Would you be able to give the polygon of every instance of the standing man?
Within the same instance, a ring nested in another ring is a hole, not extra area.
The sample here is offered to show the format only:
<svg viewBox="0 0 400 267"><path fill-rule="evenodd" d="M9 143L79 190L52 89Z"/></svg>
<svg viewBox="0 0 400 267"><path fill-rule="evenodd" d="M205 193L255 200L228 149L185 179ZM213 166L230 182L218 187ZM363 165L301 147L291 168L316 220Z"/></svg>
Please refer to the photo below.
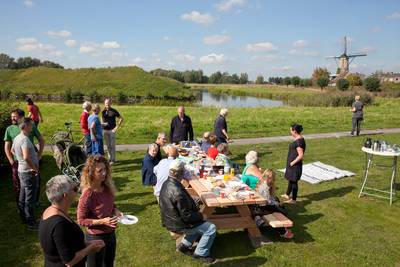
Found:
<svg viewBox="0 0 400 267"><path fill-rule="evenodd" d="M80 117L80 125L82 132L84 135L84 143L85 151L88 156L91 154L92 150L92 146L90 132L88 125L88 120L89 114L92 108L91 103L87 101L85 101L82 106L83 110Z"/></svg>
<svg viewBox="0 0 400 267"><path fill-rule="evenodd" d="M192 124L190 117L185 115L185 110L183 106L179 106L178 109L178 115L173 118L171 122L170 133L170 139L171 143L178 143L181 141L185 141L189 140L192 141L194 136Z"/></svg>
<svg viewBox="0 0 400 267"><path fill-rule="evenodd" d="M15 193L16 203L18 208L20 189L20 180L18 174L18 161L16 157L12 155L11 149L15 138L21 131L18 125L21 123L23 118L24 118L25 112L18 108L11 111L11 120L12 124L6 128L4 139L5 143L4 146L4 150L7 158L11 166L12 170L12 176L13 188ZM44 140L37 128L34 125L29 137L29 138L33 145L35 136L39 142L39 150L37 151L37 155L39 159L41 158L44 146ZM35 203L39 204L40 188L40 175L38 181Z"/></svg>
<svg viewBox="0 0 400 267"><path fill-rule="evenodd" d="M116 163L115 162L115 155L116 141L115 143L116 137L116 132L118 128L119 128L123 121L123 118L118 111L111 107L111 100L107 97L104 102L105 107L103 111L102 112L102 121L104 124L103 132L106 143L110 164ZM116 118L118 118L118 123L116 119Z"/></svg>
<svg viewBox="0 0 400 267"><path fill-rule="evenodd" d="M352 117L352 128L351 135L354 136L354 132L356 131L357 137L360 133L360 129L361 123L363 120L363 109L364 105L363 104L360 100L360 96L358 95L356 96L355 97L355 101L352 105L352 109L351 110L353 114Z"/></svg>
<svg viewBox="0 0 400 267"><path fill-rule="evenodd" d="M32 130L33 123L31 118L24 118L19 125L21 132L15 138L11 149L18 161L18 174L20 181L19 210L22 221L27 224L29 229L36 230L37 226L34 215L34 210L35 198L37 190L37 183L39 172L39 160L33 144L29 139L29 135Z"/></svg>
<svg viewBox="0 0 400 267"><path fill-rule="evenodd" d="M226 117L228 114L228 109L224 108L220 110L220 114L219 115L216 119L214 125L214 132L218 139L218 143L227 143L229 139L229 137L227 131L228 131L227 126Z"/></svg>
<svg viewBox="0 0 400 267"><path fill-rule="evenodd" d="M92 144L92 155L101 154L99 155L104 155L103 142L102 126L99 118L98 115L100 111L100 106L96 103L93 108L93 112L88 118L88 123L90 131L91 138Z"/></svg>

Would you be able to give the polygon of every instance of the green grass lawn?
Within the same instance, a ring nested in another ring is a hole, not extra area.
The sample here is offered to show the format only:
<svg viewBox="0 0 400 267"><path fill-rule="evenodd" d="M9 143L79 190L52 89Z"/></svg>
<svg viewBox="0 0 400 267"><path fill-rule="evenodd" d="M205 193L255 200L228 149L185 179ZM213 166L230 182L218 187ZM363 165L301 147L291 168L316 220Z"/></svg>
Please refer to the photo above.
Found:
<svg viewBox="0 0 400 267"><path fill-rule="evenodd" d="M338 139L308 140L304 163L319 161L354 172L356 176L315 185L300 182L298 205L287 207L289 216L294 222L295 240L287 242L281 239L276 232L267 229L263 230L264 235L273 240L273 244L256 249L253 248L245 232L241 231L219 231L212 249L212 254L223 261L215 266L399 266L400 256L398 249L400 245L400 222L397 217L400 212L400 197L390 207L387 200L369 197L357 198L362 180L365 156L360 150L363 142L363 137ZM161 225L159 208L150 188L141 186L140 170L141 162L144 152L117 152L118 163L113 166L113 177L117 187L116 204L124 213L137 215L139 223L132 226L121 226L117 228L117 247L116 266L202 266L197 262L174 251L175 242ZM0 229L2 236L0 243L0 266L41 266L44 262L36 233L28 231L20 224L16 214L9 173L2 173L0 183L0 210L1 214ZM232 160L242 164L247 151L251 149L258 151L262 158L261 167L283 168L285 164L288 142L264 145L232 147ZM46 154L41 167L43 184L57 172L54 161L50 155ZM375 169L371 174L375 185L383 189L389 185L389 171ZM279 195L285 191L286 183L282 174L278 173L277 180ZM400 144L400 134L374 137ZM75 218L75 208L71 214ZM41 199L46 203L45 196Z"/></svg>
<svg viewBox="0 0 400 267"><path fill-rule="evenodd" d="M344 131L351 131L351 113L348 107L294 107L286 106L270 108L231 108L227 117L228 129L231 138L243 138L288 135L288 130L291 123L296 122L303 124L305 134ZM148 143L154 140L159 131L169 132L171 118L176 115L176 107L150 106L113 106L121 113L125 120L124 124L117 134L117 144L142 143ZM73 121L74 130L79 130L79 119L82 108L80 104L45 103L40 101L38 104L42 112L45 122L38 126L48 143L51 135L58 130L64 130L64 121ZM365 120L362 125L362 129L392 128L400 127L397 110L400 104L400 99L381 99L376 100L374 105L365 107ZM213 130L214 121L219 112L219 109L208 107L187 107L186 112L192 119L196 137L201 137L203 132ZM18 105L25 109L25 104ZM79 132L75 136L81 136Z"/></svg>

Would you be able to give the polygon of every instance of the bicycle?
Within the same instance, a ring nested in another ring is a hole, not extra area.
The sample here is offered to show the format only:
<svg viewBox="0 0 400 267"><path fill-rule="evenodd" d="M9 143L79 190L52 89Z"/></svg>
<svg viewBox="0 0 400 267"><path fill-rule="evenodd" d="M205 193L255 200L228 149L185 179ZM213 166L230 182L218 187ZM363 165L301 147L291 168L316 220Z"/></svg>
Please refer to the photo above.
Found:
<svg viewBox="0 0 400 267"><path fill-rule="evenodd" d="M51 143L52 147L58 143L56 142L63 141L68 145L72 143L76 143L74 141L73 132L75 133L79 132L80 134L80 131L73 131L72 128L72 121L69 121L64 123L65 127L66 127L66 131L59 131L52 135L50 143ZM82 136L80 140L75 144L82 146L83 146L84 136Z"/></svg>

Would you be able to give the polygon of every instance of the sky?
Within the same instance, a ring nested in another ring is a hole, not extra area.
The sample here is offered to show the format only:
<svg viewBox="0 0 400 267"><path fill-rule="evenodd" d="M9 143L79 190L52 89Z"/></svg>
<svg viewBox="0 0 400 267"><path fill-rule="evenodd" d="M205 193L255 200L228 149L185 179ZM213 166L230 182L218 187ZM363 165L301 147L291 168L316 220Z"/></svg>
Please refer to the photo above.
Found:
<svg viewBox="0 0 400 267"><path fill-rule="evenodd" d="M370 74L375 71L400 72L400 0L338 0L334 1L316 0L220 0L216 1L202 0L148 0L144 1L116 0L111 1L101 0L0 0L0 53L5 53L15 58L29 56L56 62L67 68L100 67L136 65L148 71L157 68L183 70L192 69L202 69L207 76L218 70L233 73L247 72L252 80L262 74L265 78L275 76L293 76L310 77L315 67L326 67L332 73L336 72L337 65L333 59L327 59L326 56L339 56L343 51L343 37L348 36L348 53L368 53L366 57L356 58L350 66L350 71Z"/></svg>

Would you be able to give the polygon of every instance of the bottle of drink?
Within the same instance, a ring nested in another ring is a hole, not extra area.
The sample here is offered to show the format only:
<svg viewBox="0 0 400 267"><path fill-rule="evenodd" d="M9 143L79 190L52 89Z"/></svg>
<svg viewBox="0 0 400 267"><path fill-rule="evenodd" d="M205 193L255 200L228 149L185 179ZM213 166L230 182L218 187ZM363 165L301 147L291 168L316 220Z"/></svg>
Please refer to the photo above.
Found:
<svg viewBox="0 0 400 267"><path fill-rule="evenodd" d="M235 169L232 167L230 170L230 176L233 177L235 176Z"/></svg>

